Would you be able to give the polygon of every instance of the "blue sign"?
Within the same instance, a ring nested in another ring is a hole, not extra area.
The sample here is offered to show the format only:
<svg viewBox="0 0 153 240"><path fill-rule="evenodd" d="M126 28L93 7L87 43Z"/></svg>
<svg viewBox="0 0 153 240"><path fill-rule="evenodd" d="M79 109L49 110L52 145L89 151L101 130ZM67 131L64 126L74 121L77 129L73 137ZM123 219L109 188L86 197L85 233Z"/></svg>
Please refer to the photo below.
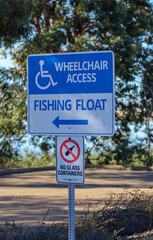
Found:
<svg viewBox="0 0 153 240"><path fill-rule="evenodd" d="M55 135L66 134L70 135L74 134L87 135L101 135L106 136L113 135L114 129L114 54L110 51L105 52L93 52L75 53L55 54L33 55L28 56L28 130L30 134L44 134Z"/></svg>

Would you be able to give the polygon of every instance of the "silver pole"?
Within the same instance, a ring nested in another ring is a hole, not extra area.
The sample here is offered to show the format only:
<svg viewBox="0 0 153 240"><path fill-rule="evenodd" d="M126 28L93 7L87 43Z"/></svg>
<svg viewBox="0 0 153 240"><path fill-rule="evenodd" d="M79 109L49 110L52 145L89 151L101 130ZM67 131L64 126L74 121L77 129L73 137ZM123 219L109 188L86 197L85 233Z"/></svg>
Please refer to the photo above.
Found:
<svg viewBox="0 0 153 240"><path fill-rule="evenodd" d="M68 233L69 240L75 240L75 184L68 184L68 191L69 195L68 200L69 210L68 214L69 212L69 218Z"/></svg>

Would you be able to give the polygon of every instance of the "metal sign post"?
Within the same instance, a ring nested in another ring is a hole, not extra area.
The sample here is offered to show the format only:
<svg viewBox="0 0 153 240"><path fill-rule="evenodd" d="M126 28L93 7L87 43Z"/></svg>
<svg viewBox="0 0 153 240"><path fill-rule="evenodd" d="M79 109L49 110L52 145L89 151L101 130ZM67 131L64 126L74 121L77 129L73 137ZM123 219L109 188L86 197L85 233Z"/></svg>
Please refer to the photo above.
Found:
<svg viewBox="0 0 153 240"><path fill-rule="evenodd" d="M111 136L114 134L115 108L114 59L114 54L110 51L96 52L67 53L57 54L29 55L27 60L28 64L27 72L28 84L28 133L34 135L54 135L58 136L56 140L56 174L57 182L68 184L69 202L69 240L75 240L75 195L74 197L75 184L84 184L84 143L83 136L89 135L94 136L98 135L105 136Z"/></svg>
<svg viewBox="0 0 153 240"><path fill-rule="evenodd" d="M68 184L68 203L69 209L68 213L69 217L68 221L69 219L68 232L68 239L71 240L75 240L75 185L73 184Z"/></svg>
<svg viewBox="0 0 153 240"><path fill-rule="evenodd" d="M57 148L56 157L56 174L57 182L62 183L67 183L68 185L68 240L75 240L75 184L83 184L84 182L84 137L72 136L74 137L62 136L58 136L56 139L56 150Z"/></svg>

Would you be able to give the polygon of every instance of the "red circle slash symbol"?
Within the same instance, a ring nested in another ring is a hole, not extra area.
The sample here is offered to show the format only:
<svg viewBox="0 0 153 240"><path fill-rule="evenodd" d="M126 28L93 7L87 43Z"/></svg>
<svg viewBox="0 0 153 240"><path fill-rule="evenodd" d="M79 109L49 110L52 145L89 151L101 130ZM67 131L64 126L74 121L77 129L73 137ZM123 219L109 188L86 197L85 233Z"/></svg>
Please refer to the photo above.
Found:
<svg viewBox="0 0 153 240"><path fill-rule="evenodd" d="M80 153L80 148L77 142L71 139L67 140L66 140L61 144L60 149L60 154L63 160L69 163L73 163L73 162L77 161L78 157L79 159ZM63 147L66 148L65 156L66 154L67 158L70 154L72 158L72 160L67 159L63 154ZM77 150L77 154L74 154L73 151L74 148L78 149ZM72 143L73 145L74 146L70 147L66 144L68 143Z"/></svg>

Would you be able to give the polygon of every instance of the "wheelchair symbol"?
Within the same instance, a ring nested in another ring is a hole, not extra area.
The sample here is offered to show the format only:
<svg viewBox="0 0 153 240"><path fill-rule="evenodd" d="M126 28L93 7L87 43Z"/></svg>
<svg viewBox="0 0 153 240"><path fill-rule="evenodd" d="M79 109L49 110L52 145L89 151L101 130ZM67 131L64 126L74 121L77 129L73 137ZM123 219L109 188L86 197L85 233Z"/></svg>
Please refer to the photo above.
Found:
<svg viewBox="0 0 153 240"><path fill-rule="evenodd" d="M35 78L35 82L38 88L42 90L44 90L50 87L51 83L52 85L53 86L54 86L58 84L57 82L54 82L52 77L49 73L48 75L49 72L48 71L44 71L43 69L44 61L42 60L41 59L39 63L40 65L40 72L38 72ZM45 86L41 86L38 82L38 77L39 79L42 78L49 78L49 81L47 85Z"/></svg>

